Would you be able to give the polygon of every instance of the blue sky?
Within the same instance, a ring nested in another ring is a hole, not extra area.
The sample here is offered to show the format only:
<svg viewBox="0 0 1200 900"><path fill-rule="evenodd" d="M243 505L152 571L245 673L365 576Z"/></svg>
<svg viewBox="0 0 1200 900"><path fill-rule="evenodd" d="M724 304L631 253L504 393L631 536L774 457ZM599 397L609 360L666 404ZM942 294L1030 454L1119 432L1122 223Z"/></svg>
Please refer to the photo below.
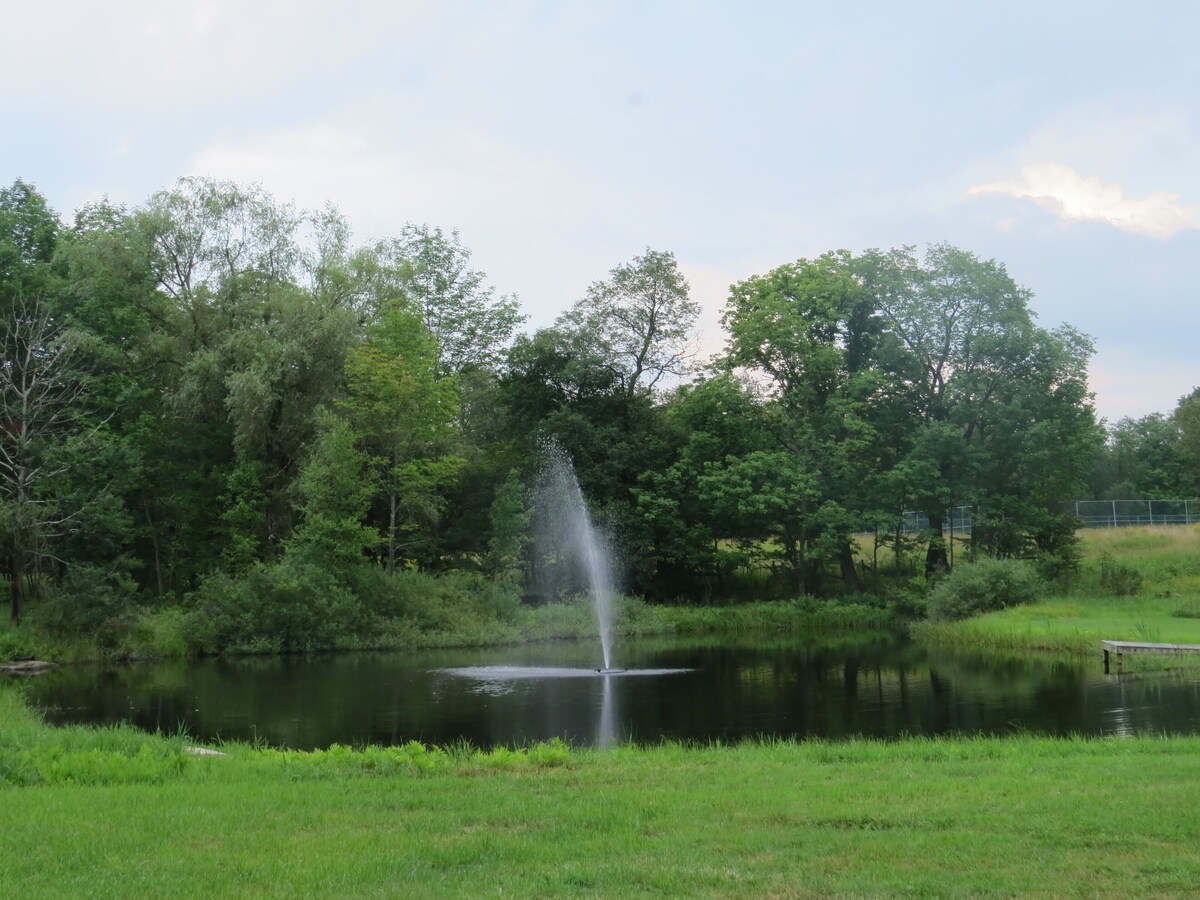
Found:
<svg viewBox="0 0 1200 900"><path fill-rule="evenodd" d="M315 208L330 200L348 215L361 242L394 235L408 220L456 229L498 291L517 294L535 326L548 324L596 279L649 247L674 251L705 311L702 342L709 351L722 346L718 320L730 283L805 255L947 241L1003 263L1032 292L1041 324L1071 323L1097 340L1091 379L1099 413L1109 419L1168 410L1199 382L1200 287L1200 52L1200 7L1181 3L927 3L913 9L894 3L516 2L68 2L45 0L5 11L5 52L0 57L0 182L33 181L63 215L100 196L136 205L186 173L260 183L277 197Z"/></svg>

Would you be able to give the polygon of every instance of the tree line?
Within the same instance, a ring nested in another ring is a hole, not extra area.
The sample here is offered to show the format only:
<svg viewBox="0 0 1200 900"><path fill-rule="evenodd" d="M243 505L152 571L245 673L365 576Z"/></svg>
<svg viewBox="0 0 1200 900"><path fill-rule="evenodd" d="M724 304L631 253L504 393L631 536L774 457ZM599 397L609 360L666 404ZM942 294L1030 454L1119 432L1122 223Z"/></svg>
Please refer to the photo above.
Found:
<svg viewBox="0 0 1200 900"><path fill-rule="evenodd" d="M599 278L552 326L525 333L519 301L491 286L455 232L409 223L393 238L360 246L338 209L300 210L255 187L189 177L134 208L95 202L64 224L34 187L19 180L0 192L0 419L0 539L13 619L29 608L65 630L93 628L143 608L179 607L211 630L203 645L219 648L247 629L294 629L298 646L319 644L330 622L350 622L412 572L469 578L535 598L555 560L530 539L540 523L528 497L542 446L551 439L571 455L593 512L616 536L626 586L652 599L734 596L740 591L825 595L872 590L856 536L868 531L896 559L917 554L930 574L949 564L940 520L949 506L973 506L975 551L1069 565L1075 526L1066 501L1115 489L1197 491L1197 393L1173 415L1119 423L1108 435L1097 422L1085 379L1091 341L1069 325L1047 330L1035 323L1028 292L999 264L950 245L827 255L791 262L732 286L724 315L726 349L703 369L692 358L697 305L672 253L650 249ZM905 511L926 514L932 526L917 548L893 525Z"/></svg>

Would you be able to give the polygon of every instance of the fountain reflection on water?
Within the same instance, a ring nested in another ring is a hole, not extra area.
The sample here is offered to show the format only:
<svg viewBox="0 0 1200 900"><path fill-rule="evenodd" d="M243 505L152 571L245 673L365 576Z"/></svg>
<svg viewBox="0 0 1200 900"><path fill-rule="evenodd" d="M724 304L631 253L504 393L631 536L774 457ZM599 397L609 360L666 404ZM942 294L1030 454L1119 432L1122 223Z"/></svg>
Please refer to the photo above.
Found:
<svg viewBox="0 0 1200 900"><path fill-rule="evenodd" d="M516 683L568 679L598 679L601 683L600 705L597 726L595 745L601 748L613 747L619 740L617 702L614 682L628 678L652 677L687 673L695 670L687 668L650 668L601 670L592 668L572 667L491 665L486 666L449 667L433 671L476 681L475 693L490 696L502 696L510 692Z"/></svg>

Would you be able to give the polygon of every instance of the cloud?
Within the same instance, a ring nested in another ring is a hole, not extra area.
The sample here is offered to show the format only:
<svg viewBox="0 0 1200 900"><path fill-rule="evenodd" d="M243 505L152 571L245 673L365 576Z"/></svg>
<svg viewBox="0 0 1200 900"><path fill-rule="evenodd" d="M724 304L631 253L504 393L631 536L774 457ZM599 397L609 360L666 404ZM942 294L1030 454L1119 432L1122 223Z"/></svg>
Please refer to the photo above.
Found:
<svg viewBox="0 0 1200 900"><path fill-rule="evenodd" d="M1153 192L1141 197L1127 197L1120 183L1104 183L1098 177L1084 177L1068 166L1051 163L1042 163L1023 167L1017 179L972 186L966 196L997 194L1031 200L1061 218L1072 221L1092 221L1105 222L1120 230L1164 240L1181 231L1200 228L1200 208L1182 205L1179 195L1163 192Z"/></svg>

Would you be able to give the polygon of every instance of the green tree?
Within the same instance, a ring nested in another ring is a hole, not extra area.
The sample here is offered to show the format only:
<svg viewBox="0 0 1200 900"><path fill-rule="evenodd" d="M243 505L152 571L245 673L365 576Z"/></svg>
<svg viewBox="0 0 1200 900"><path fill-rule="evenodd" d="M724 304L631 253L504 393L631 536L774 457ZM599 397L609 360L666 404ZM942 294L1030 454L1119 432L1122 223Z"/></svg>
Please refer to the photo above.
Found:
<svg viewBox="0 0 1200 900"><path fill-rule="evenodd" d="M45 198L31 185L17 178L10 187L0 189L0 307L6 315L14 302L23 297L26 303L31 297L43 298L53 293L54 274L51 265L56 250L62 225Z"/></svg>
<svg viewBox="0 0 1200 900"><path fill-rule="evenodd" d="M446 234L441 229L408 223L398 237L378 243L369 253L359 254L356 264L377 313L384 313L389 304L400 298L419 315L438 348L437 372L440 378L476 368L494 369L499 365L503 351L524 319L515 296L497 295L494 287L485 284L485 274L470 267L470 253L461 243L457 231Z"/></svg>
<svg viewBox="0 0 1200 900"><path fill-rule="evenodd" d="M1182 496L1200 497L1200 388L1196 388L1189 394L1180 399L1172 416L1180 430L1180 450L1187 461L1190 478L1186 478L1181 485L1183 489Z"/></svg>
<svg viewBox="0 0 1200 900"><path fill-rule="evenodd" d="M807 533L813 528L812 515L820 504L818 477L806 469L795 454L783 450L767 451L756 450L739 457L729 457L722 463L709 463L699 481L700 499L711 507L726 525L725 535L760 547L769 554L777 546L785 561L790 577L790 588L799 595L816 586L806 558L809 543Z"/></svg>
<svg viewBox="0 0 1200 900"><path fill-rule="evenodd" d="M1173 415L1154 413L1139 418L1125 417L1110 427L1100 460L1103 469L1092 485L1098 499L1128 500L1181 498L1193 495L1196 488L1195 468L1192 463L1181 422L1186 421L1189 410L1184 399Z"/></svg>
<svg viewBox="0 0 1200 900"><path fill-rule="evenodd" d="M182 322L169 298L158 290L153 250L135 216L123 208L103 202L86 206L77 213L72 227L62 232L53 264L61 274L61 287L54 297L54 311L74 344L89 397L90 450L70 465L67 489L74 494L89 521L65 535L64 558L110 568L116 565L140 576L144 585L163 595L177 578L190 584L190 574L211 567L211 558L190 565L184 558L199 544L189 523L217 514L210 482L196 484L199 466L184 463L173 452L168 463L164 453L180 423L163 402L183 360L179 338ZM191 435L182 444L193 452L200 445ZM167 498L185 494L175 505ZM89 496L98 502L82 503Z"/></svg>
<svg viewBox="0 0 1200 900"><path fill-rule="evenodd" d="M1030 292L1015 283L1002 265L946 244L933 245L920 261L911 248L865 254L857 267L864 288L872 294L888 334L896 339L903 354L897 372L907 371L911 422L907 443L914 460L933 460L938 477L920 486L917 508L928 516L932 534L926 558L927 572L948 566L943 529L943 512L949 505L975 505L981 543L991 542L990 550L1009 552L1021 543L1054 544L1065 528L1056 509L1080 489L1099 437L1086 381L1086 364L1092 350L1089 340L1067 327L1051 332L1035 326L1029 307ZM1015 468L1006 459L1016 438L1036 422L1036 440L1057 442L1062 451L1052 458L1045 452L1036 455L1048 468L1044 476L1020 482L1006 476Z"/></svg>
<svg viewBox="0 0 1200 900"><path fill-rule="evenodd" d="M584 297L556 322L558 327L589 343L592 357L603 361L620 380L627 396L632 397L640 390L653 390L666 376L683 376L690 372L690 359L694 354L693 333L700 305L689 298L689 284L679 271L673 253L647 249L644 254L611 270L607 279L593 282Z"/></svg>
<svg viewBox="0 0 1200 900"><path fill-rule="evenodd" d="M880 474L896 463L898 451L894 430L901 420L897 410L905 383L895 370L895 342L883 332L874 297L864 289L856 260L842 250L811 260L803 259L733 285L724 319L730 334L724 364L765 375L773 392L771 429L776 447L795 457L795 464L811 481L812 496L792 514L812 516L811 521L794 523L795 540L802 544L792 557L805 560L811 588L821 565L835 562L848 589L858 587L851 538L877 500Z"/></svg>
<svg viewBox="0 0 1200 900"><path fill-rule="evenodd" d="M152 263L159 289L170 301L177 324L179 362L163 392L179 431L199 426L206 436L195 444L211 454L188 465L192 470L212 473L218 498L229 493L234 469L249 460L262 479L263 515L253 528L237 536L217 528L203 543L223 538L273 557L292 531L292 509L289 492L305 448L317 431L316 412L334 401L340 391L345 354L359 330L353 288L349 285L345 224L330 210L314 216L277 202L260 189L201 179L183 179L174 190L157 194L137 218L142 233L153 248ZM316 246L307 248L299 238L304 223L315 224ZM178 451L191 455L185 444Z"/></svg>
<svg viewBox="0 0 1200 900"><path fill-rule="evenodd" d="M733 590L736 570L745 562L755 563L751 551L762 545L753 541L734 551L720 540L743 532L742 523L729 520L702 497L699 479L731 458L739 459L756 450L778 445L767 424L764 409L750 389L727 372L680 387L666 398L663 408L663 441L668 449L657 462L639 474L634 490L635 513L645 537L639 553L654 573L651 586L657 594L711 595Z"/></svg>
<svg viewBox="0 0 1200 900"><path fill-rule="evenodd" d="M519 580L526 552L531 541L529 529L532 519L532 511L529 504L526 487L514 470L501 484L497 490L489 512L491 531L485 563L485 567L492 577Z"/></svg>
<svg viewBox="0 0 1200 900"><path fill-rule="evenodd" d="M384 504L382 530L385 564L390 572L405 558L431 558L430 537L442 509L443 490L452 482L464 460L451 451L455 442L458 401L455 380L438 377L438 347L424 326L421 315L400 300L386 305L365 341L350 349L345 363L346 395L341 404L368 454Z"/></svg>
<svg viewBox="0 0 1200 900"><path fill-rule="evenodd" d="M321 430L311 444L296 483L300 516L298 525L286 544L286 557L334 573L343 573L363 563L367 553L375 550L380 542L380 533L365 523L376 486L368 457L358 449L355 432L343 419L324 412L320 417Z"/></svg>

